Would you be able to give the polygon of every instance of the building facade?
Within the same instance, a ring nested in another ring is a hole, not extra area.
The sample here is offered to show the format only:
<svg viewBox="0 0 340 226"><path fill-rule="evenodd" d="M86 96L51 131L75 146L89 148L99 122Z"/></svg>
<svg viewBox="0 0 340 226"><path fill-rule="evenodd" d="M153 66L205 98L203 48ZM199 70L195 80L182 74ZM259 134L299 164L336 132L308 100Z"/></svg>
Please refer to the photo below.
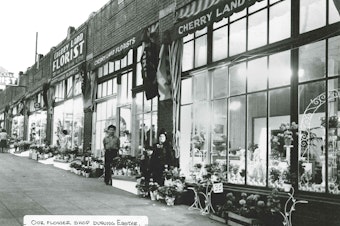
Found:
<svg viewBox="0 0 340 226"><path fill-rule="evenodd" d="M284 189L284 182L289 182L295 189L297 197L308 200L309 204L297 211L296 225L303 224L298 220L303 218L310 225L321 225L327 221L327 225L337 225L339 218L330 214L339 209L340 181L339 100L340 26L339 3L334 0L237 0L233 1L201 0L171 1L111 0L77 29L69 29L68 37L42 59L40 69L35 65L23 75L24 86L31 87L12 98L9 106L5 100L0 107L5 122L16 121L15 125L21 125L18 112L23 112L24 137L30 138L34 133L57 145L61 131L66 130L72 142L70 148L91 149L93 156L102 157L102 142L107 126L111 124L116 125L121 142L121 154L138 156L156 142L159 130L165 129L174 147L179 166L188 179L198 165L216 164L225 174L225 190L251 192L268 193L274 188ZM30 86L43 77L40 88ZM10 91L6 89L0 94L8 98ZM21 111L20 104L24 104L26 111Z"/></svg>

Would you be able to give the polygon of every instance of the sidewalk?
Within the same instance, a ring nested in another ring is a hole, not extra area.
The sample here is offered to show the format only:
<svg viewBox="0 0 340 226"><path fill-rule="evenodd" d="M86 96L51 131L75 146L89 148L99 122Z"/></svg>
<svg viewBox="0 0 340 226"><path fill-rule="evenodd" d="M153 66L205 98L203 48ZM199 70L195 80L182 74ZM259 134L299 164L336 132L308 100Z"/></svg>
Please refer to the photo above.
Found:
<svg viewBox="0 0 340 226"><path fill-rule="evenodd" d="M212 220L207 216L200 215L198 211L189 211L187 205L180 205L169 207L162 203L148 199L139 197L131 193L106 185L99 178L87 178L78 176L68 171L57 168L50 164L42 164L26 157L22 157L7 153L0 153L0 164L1 168L0 187L0 225L9 226L18 226L23 224L23 217L26 215L122 215L147 216L151 226L193 225L198 226L221 225L225 225Z"/></svg>

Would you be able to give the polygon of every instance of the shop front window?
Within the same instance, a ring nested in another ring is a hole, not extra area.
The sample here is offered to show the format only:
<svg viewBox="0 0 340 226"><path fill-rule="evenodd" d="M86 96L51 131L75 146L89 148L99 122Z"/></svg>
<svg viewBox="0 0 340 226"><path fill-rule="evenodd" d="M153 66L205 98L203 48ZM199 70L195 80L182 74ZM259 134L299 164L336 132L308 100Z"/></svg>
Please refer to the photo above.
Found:
<svg viewBox="0 0 340 226"><path fill-rule="evenodd" d="M247 158L247 184L251 185L260 186L266 186L267 145L267 126L266 122L267 114L267 97L266 92L257 93L248 95L248 104L247 123L248 127L247 132L247 150L246 154Z"/></svg>
<svg viewBox="0 0 340 226"><path fill-rule="evenodd" d="M228 182L235 184L245 184L245 167L246 149L247 151L246 144L246 103L245 96L240 96L236 97L229 98L229 124L228 143L229 147L228 160Z"/></svg>
<svg viewBox="0 0 340 226"><path fill-rule="evenodd" d="M198 73L182 81L181 108L181 139L180 141L181 149L184 147L189 148L190 152L181 153L181 160L180 158L181 169L188 175L193 169L199 165L204 166L217 162L219 166L224 172L226 167L227 133L227 98L228 91L227 78L227 67L222 67Z"/></svg>
<svg viewBox="0 0 340 226"><path fill-rule="evenodd" d="M53 131L53 144L61 145L62 136L64 136L62 131L67 131L67 136L69 136L69 140L68 144L67 149L72 149L76 147L82 150L83 146L83 129L84 127L83 122L84 118L82 98L78 98L74 99L71 99L58 106L54 108L54 115L53 122L54 120Z"/></svg>
<svg viewBox="0 0 340 226"><path fill-rule="evenodd" d="M302 33L310 31L321 27L326 25L326 0L300 0L300 33Z"/></svg>
<svg viewBox="0 0 340 226"><path fill-rule="evenodd" d="M133 145L134 149L137 154L141 154L142 150L151 148L157 141L157 136L158 126L157 122L158 118L157 114L158 108L158 99L154 98L150 100L146 100L145 92L141 92L136 94L135 103L134 107L135 107L134 125L133 132Z"/></svg>
<svg viewBox="0 0 340 226"><path fill-rule="evenodd" d="M285 182L290 183L289 179L290 171L290 151L285 145L284 136L283 138L284 131L282 131L282 124L286 125L290 123L290 89L291 88L287 87L269 91L269 117L268 121L269 135L268 145L269 151L269 165L268 186L272 188L283 188ZM290 73L285 76L290 78Z"/></svg>
<svg viewBox="0 0 340 226"><path fill-rule="evenodd" d="M46 130L47 116L47 112L45 111L36 111L31 115L29 116L28 123L28 131L29 141L33 142L37 144L44 144L46 137Z"/></svg>
<svg viewBox="0 0 340 226"><path fill-rule="evenodd" d="M115 98L111 98L111 99L101 102L97 104L96 115L96 120L95 141L95 153L93 153L97 156L102 156L105 154L102 152L103 148L103 139L105 136L105 132L109 125L112 125L117 126L116 108L117 104L117 99Z"/></svg>

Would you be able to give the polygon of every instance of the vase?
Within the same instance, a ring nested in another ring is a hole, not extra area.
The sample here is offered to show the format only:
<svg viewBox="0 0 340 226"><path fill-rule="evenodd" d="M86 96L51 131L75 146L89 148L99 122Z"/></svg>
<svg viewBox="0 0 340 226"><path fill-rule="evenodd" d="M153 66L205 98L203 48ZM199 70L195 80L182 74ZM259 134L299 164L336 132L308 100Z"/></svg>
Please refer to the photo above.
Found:
<svg viewBox="0 0 340 226"><path fill-rule="evenodd" d="M174 205L175 197L166 196L165 199L167 205L169 206L173 206Z"/></svg>
<svg viewBox="0 0 340 226"><path fill-rule="evenodd" d="M90 177L90 173L88 172L86 172L85 175L86 178L89 178Z"/></svg>
<svg viewBox="0 0 340 226"><path fill-rule="evenodd" d="M292 184L287 183L283 183L283 186L284 192L289 192L292 186L290 185Z"/></svg>

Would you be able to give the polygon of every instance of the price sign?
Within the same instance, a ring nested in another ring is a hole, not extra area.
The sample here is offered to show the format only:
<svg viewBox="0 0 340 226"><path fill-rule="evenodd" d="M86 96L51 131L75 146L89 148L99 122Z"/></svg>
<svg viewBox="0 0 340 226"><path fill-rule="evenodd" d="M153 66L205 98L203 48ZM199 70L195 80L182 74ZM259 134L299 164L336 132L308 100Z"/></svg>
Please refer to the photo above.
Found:
<svg viewBox="0 0 340 226"><path fill-rule="evenodd" d="M223 193L223 183L214 183L213 186L213 192L216 193Z"/></svg>

